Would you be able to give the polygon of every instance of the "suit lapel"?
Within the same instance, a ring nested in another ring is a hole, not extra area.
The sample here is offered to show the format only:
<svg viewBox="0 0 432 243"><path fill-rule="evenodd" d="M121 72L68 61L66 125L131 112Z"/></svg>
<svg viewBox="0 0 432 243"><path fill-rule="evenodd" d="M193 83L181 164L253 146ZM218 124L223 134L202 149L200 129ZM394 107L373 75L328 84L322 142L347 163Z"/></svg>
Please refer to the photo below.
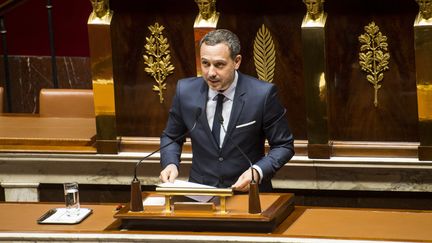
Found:
<svg viewBox="0 0 432 243"><path fill-rule="evenodd" d="M230 120L228 125L227 134L224 139L223 143L223 147L224 146L228 138L233 132L243 109L245 102L246 86L245 88L246 83L244 80L243 76L239 71L238 74L238 80L236 89L234 97L233 104L230 116Z"/></svg>
<svg viewBox="0 0 432 243"><path fill-rule="evenodd" d="M205 131L207 137L212 138L208 140L213 141L213 145L218 149L219 149L219 147L216 143L215 139L213 139L213 138L207 117L207 111L206 111L208 95L208 88L209 88L206 82L202 79L203 84L200 90L200 95L197 103L202 110L202 114L203 113L200 117L200 123L202 124Z"/></svg>

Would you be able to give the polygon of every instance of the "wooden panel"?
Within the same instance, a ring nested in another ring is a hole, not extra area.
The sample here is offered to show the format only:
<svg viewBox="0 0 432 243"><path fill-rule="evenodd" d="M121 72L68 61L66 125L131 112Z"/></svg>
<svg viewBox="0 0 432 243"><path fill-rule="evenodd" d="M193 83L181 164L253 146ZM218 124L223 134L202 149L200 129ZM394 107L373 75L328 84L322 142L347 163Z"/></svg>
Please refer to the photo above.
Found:
<svg viewBox="0 0 432 243"><path fill-rule="evenodd" d="M354 0L347 3L340 1L325 2L325 9L329 16L327 22L327 64L329 96L329 121L330 139L344 141L402 141L413 142L418 141L417 105L414 66L412 25L417 9L415 2L405 0L391 1ZM173 7L173 1L137 3L117 4L114 0L113 7L115 12L113 38L117 42L114 46L115 59L116 92L119 136L159 136L164 127L177 79L195 75L193 39L193 22L198 10L193 2L182 2L181 6ZM288 110L287 114L295 139L307 139L301 47L301 36L300 25L305 12L305 5L300 1L283 1L279 0L265 1L245 1L217 1L217 10L222 14L217 27L233 30L241 38L243 59L240 71L256 77L253 59L253 42L257 31L263 23L271 31L277 52L277 62L274 81L279 88L281 100ZM379 108L373 107L373 88L358 64L359 41L358 36L364 32L363 27L374 20L383 34L388 37L390 60L390 70L384 73L383 87L379 90ZM145 37L149 35L147 27L157 21L166 27L164 32L170 43L175 71L167 80L166 102L160 105L157 96L151 89L154 82L144 71L144 64L142 58Z"/></svg>
<svg viewBox="0 0 432 243"><path fill-rule="evenodd" d="M180 4L169 1L147 1L140 3L129 1L113 1L112 7L115 12L112 22L114 75L116 102L117 130L119 136L142 136L159 137L165 125L175 89L177 80L181 78L195 75L193 28L194 17L192 12L196 6L193 1L185 1ZM145 65L143 60L144 48L146 42L145 38L150 36L149 26L157 22L165 27L163 34L168 40L170 46L171 62L175 68L174 73L166 78L167 89L164 94L165 102L160 104L158 94L152 90L152 86L156 84L153 78L144 71Z"/></svg>
<svg viewBox="0 0 432 243"><path fill-rule="evenodd" d="M242 44L242 49L241 53L243 57L240 69L241 72L257 77L253 56L253 46L255 37L259 29L263 23L270 31L275 45L276 53L276 63L274 81L279 90L279 98L287 110L287 116L295 139L307 139L306 130L306 120L301 47L301 23L305 10L304 4L300 1L272 0L268 1L254 0L252 1L243 0L239 1L218 1L218 9L221 13L218 28L226 28L231 30L239 36Z"/></svg>
<svg viewBox="0 0 432 243"><path fill-rule="evenodd" d="M115 12L113 23L114 46L113 46L116 87L117 114L119 136L159 136L165 126L168 110L172 101L176 83L178 79L190 76L195 76L193 23L198 10L196 4L192 1L183 1L181 5L173 5L174 1L153 2L146 1L145 4L113 1L112 6ZM240 71L256 77L255 67L253 61L253 41L258 30L263 23L271 31L277 52L277 61L275 77L275 83L279 87L281 100L288 110L287 114L295 137L299 139L306 138L305 119L302 76L300 47L300 25L302 17L303 4L299 2L278 0L266 1L218 1L217 9L221 14L217 28L227 28L239 35L242 43L242 51L243 59ZM156 93L151 90L154 80L144 72L145 65L142 59L144 52L145 37L149 35L147 26L157 22L165 26L164 35L168 38L172 57L172 62L175 67L174 74L167 78L166 100L164 104L160 104Z"/></svg>
<svg viewBox="0 0 432 243"><path fill-rule="evenodd" d="M46 241L48 233L50 240L93 241L119 242L119 237L125 240L165 242L170 242L177 237L181 240L223 242L239 240L239 237L248 237L249 241L262 242L273 242L278 241L287 242L298 241L300 237L310 238L311 241L318 240L324 241L331 239L340 240L344 239L355 240L366 240L412 242L430 242L432 231L431 211L422 211L363 209L329 208L296 207L294 212L273 232L269 234L255 233L238 233L220 232L216 233L206 232L188 232L182 229L170 232L164 231L119 231L112 227L107 228L108 224L116 225L113 217L117 205L111 204L104 205L86 204L81 206L93 209L93 214L78 225L39 225L35 222L40 216L51 208L62 207L62 204L22 203L0 203L0 209L2 213L0 220L0 232L4 239L22 241L24 237L27 241ZM59 236L55 233L65 233ZM32 236L25 234L32 232Z"/></svg>
<svg viewBox="0 0 432 243"><path fill-rule="evenodd" d="M385 142L419 142L415 71L413 25L419 6L412 0L345 0L325 1L324 7L328 15L326 30L327 69L329 100L329 128L330 140L342 141ZM195 75L193 24L198 9L194 1L162 0L141 1L125 0L111 0L111 7L115 12L112 28L116 106L118 136L158 137L165 125L175 88L178 79ZM217 0L217 9L221 14L217 28L228 28L238 34L241 40L243 60L240 70L244 73L256 76L253 60L253 42L257 31L263 23L270 30L277 51L276 58L275 82L279 89L280 98L287 109L287 114L295 140L307 140L301 44L301 22L306 10L302 1L271 0L248 0L227 1ZM13 105L13 112L37 113L37 96L41 87L52 87L50 79L50 63L48 57L10 57ZM359 44L358 36L364 32L364 26L373 21L378 25L381 31L388 39L390 58L389 70L384 73L383 85L378 94L380 103L377 109L373 105L373 87L366 79L366 75L360 68L358 61ZM149 34L147 27L157 22L165 27L164 34L168 39L172 56L171 61L175 68L174 73L168 77L164 104L160 104L157 94L152 91L153 79L145 73L143 59L145 39ZM59 82L62 88L91 88L90 68L88 58L58 57ZM3 82L3 71L0 69L0 82Z"/></svg>
<svg viewBox="0 0 432 243"><path fill-rule="evenodd" d="M285 231L280 233L288 235L294 235L298 237L314 237L340 239L385 240L394 240L408 242L417 242L430 241L432 234L430 230L432 226L432 211L425 211L421 212L417 211L377 210L346 209L336 208L304 208L304 212L299 215L292 215L298 217L292 225Z"/></svg>
<svg viewBox="0 0 432 243"><path fill-rule="evenodd" d="M396 1L390 0L377 1L369 0L354 0L350 1L329 1L325 3L329 14L327 22L328 77L330 110L329 111L331 140L386 141L403 141L407 142L418 141L417 103L413 45L413 24L415 15L417 11L416 3L412 1L400 0ZM358 55L360 48L358 36L366 31L362 28L373 21L378 25L381 31L388 39L390 58L388 71L384 72L384 79L378 94L379 105L376 109L373 104L373 98L374 92L373 85L366 80L366 73L361 70L358 60Z"/></svg>
<svg viewBox="0 0 432 243"><path fill-rule="evenodd" d="M94 118L67 118L47 117L29 116L9 115L7 116L0 116L0 151L30 151L35 150L45 152L60 151L89 153L94 153L95 149L93 145L95 141L96 130Z"/></svg>
<svg viewBox="0 0 432 243"><path fill-rule="evenodd" d="M180 225L183 230L200 231L250 232L272 232L294 209L293 199L295 195L288 193L274 194L260 193L260 200L263 211L257 214L250 214L247 207L248 195L236 195L227 198L226 205L227 213L221 213L219 204L214 211L204 211L196 210L197 206L192 210L184 210L168 212L164 211L164 206L145 206L144 211L140 212L132 212L128 205L113 216L121 221L121 227L114 230L124 229L133 230L163 230L168 231L173 230L178 231ZM143 192L143 198L153 196Z"/></svg>

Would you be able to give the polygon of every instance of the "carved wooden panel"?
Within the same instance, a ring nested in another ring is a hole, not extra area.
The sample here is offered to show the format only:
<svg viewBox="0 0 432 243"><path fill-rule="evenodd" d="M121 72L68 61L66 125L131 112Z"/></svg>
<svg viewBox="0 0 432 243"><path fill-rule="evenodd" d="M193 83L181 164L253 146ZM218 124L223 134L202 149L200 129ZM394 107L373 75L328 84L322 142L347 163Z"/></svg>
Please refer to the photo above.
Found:
<svg viewBox="0 0 432 243"><path fill-rule="evenodd" d="M413 24L417 9L415 1L401 0L395 1L385 0L381 1L363 0L353 1L328 1L325 6L328 12L327 27L327 43L329 98L330 135L332 140L365 141L404 141L409 142L418 141L418 125L416 87L413 42ZM373 90L359 64L358 54L360 50L358 36L364 32L364 26L368 25L372 20L380 27L380 31L387 36L390 56L389 68L386 72L379 94L379 105L376 109L373 104L374 95Z"/></svg>
<svg viewBox="0 0 432 243"><path fill-rule="evenodd" d="M113 37L114 75L116 84L116 107L118 131L119 136L159 136L165 125L169 109L177 80L184 77L195 76L193 23L198 11L195 1L182 1L180 5L177 1L147 1L140 3L133 1L113 1L111 7L115 13L113 20ZM278 87L280 98L287 109L287 114L294 134L297 139L306 139L305 116L302 75L300 41L300 25L303 14L303 6L302 2L278 0L266 1L217 1L217 11L221 13L218 24L218 28L226 28L235 32L239 37L242 43L242 50L243 60L239 71L257 77L253 60L253 43L256 33L264 22L273 35L276 51L276 66L274 82ZM144 71L143 59L145 39L149 34L147 27L157 22L165 27L164 31L171 48L172 62L175 67L174 73L167 78L166 102L159 104L159 98L152 89L153 81Z"/></svg>

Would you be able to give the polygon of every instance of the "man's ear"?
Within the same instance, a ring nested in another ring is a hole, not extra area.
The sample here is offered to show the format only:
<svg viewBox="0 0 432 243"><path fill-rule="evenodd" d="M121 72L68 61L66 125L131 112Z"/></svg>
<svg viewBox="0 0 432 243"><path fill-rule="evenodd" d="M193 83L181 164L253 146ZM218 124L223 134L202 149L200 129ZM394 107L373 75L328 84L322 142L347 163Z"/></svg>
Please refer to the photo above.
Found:
<svg viewBox="0 0 432 243"><path fill-rule="evenodd" d="M241 61L242 58L240 54L238 55L234 58L235 68L236 70L240 67Z"/></svg>

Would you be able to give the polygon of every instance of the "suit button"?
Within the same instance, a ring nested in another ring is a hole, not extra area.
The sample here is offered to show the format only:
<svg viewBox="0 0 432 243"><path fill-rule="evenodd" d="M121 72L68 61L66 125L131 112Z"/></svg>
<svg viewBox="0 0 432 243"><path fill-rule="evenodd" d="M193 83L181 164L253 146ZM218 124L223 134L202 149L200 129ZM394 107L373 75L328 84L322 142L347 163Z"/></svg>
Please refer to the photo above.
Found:
<svg viewBox="0 0 432 243"><path fill-rule="evenodd" d="M223 157L219 157L218 159L221 163L224 159Z"/></svg>

